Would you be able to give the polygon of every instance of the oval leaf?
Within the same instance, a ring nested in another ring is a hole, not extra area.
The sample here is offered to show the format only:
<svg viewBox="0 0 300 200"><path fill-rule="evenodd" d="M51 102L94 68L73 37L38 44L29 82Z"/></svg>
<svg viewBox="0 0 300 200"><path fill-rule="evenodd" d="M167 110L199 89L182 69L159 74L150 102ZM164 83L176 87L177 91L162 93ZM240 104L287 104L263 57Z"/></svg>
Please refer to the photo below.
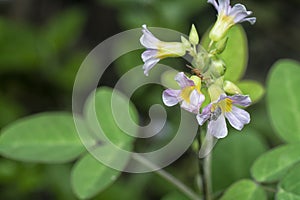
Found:
<svg viewBox="0 0 300 200"><path fill-rule="evenodd" d="M234 25L229 31L227 37L228 35L228 40L227 45L224 51L220 56L224 61L226 65L226 67L225 80L229 80L233 82L235 82L239 80L244 74L247 66L248 58L248 50L247 37L243 28L241 25ZM201 44L205 47L207 47L210 41L208 35L209 35L209 31L203 36Z"/></svg>
<svg viewBox="0 0 300 200"><path fill-rule="evenodd" d="M300 92L299 88L300 82L300 63L290 60L281 60L274 64L268 78L267 87L267 104L271 122L277 133L283 139L288 142L300 142Z"/></svg>
<svg viewBox="0 0 300 200"><path fill-rule="evenodd" d="M279 190L279 191L276 195L276 200L300 200L300 196L296 195L295 195L292 193L287 192L283 190Z"/></svg>
<svg viewBox="0 0 300 200"><path fill-rule="evenodd" d="M107 187L117 179L121 172L106 166L99 161L90 154L87 154L77 162L74 166L72 170L71 179L72 187L75 193L79 198L84 199L89 198L95 195L99 192L103 190Z"/></svg>
<svg viewBox="0 0 300 200"><path fill-rule="evenodd" d="M57 163L71 161L77 157L85 150L78 136L71 113L57 112L51 113L43 113L24 118L17 121L4 128L0 137L0 153L4 156L13 159L24 161L30 161L50 163Z"/></svg>
<svg viewBox="0 0 300 200"><path fill-rule="evenodd" d="M251 80L246 80L238 83L237 85L245 95L249 95L252 101L252 103L254 103L260 100L263 96L265 92L264 87L258 82Z"/></svg>
<svg viewBox="0 0 300 200"><path fill-rule="evenodd" d="M226 138L226 140L219 140L216 146L213 151L212 162L212 179L213 187L214 191L223 190L236 181L241 179L250 177L249 171L252 164L257 157L266 151L267 147L261 138L255 130L251 129L245 129L241 132L235 131L232 130ZM221 178L226 174L226 178Z"/></svg>
<svg viewBox="0 0 300 200"><path fill-rule="evenodd" d="M282 197L276 199L284 199L283 196L288 195L289 197L289 195L293 196L293 199L300 199L300 166L298 163L298 165L288 172L286 176L283 178L279 184L280 191L278 194L279 197ZM280 194L282 193L287 193L285 194Z"/></svg>
<svg viewBox="0 0 300 200"><path fill-rule="evenodd" d="M231 186L228 189L222 197L221 200L231 200L235 199L240 200L263 200L267 199L267 197L263 189L258 185L252 181L250 180L242 180L235 183Z"/></svg>
<svg viewBox="0 0 300 200"><path fill-rule="evenodd" d="M281 146L269 151L262 155L256 160L251 169L251 173L254 179L260 182L271 182L275 181L279 179L286 173L288 169L296 163L300 161L300 148L299 144L294 144L292 145L287 145Z"/></svg>
<svg viewBox="0 0 300 200"><path fill-rule="evenodd" d="M84 144L92 144L87 148L91 150L91 154L87 155L77 162L72 171L72 186L77 196L84 199L92 197L104 189L117 179L116 178L120 175L120 170L124 169L130 158L130 154L120 154L120 149L126 149L127 151L131 151L133 146L134 137L127 135L124 130L122 130L116 122L116 117L113 113L112 106L116 106L115 110L120 111L118 120L124 120L120 122L122 125L126 124L126 129L132 131L131 134L136 135L138 129L130 123L128 118L125 114L124 108L128 109L133 121L137 122L137 113L133 104L131 104L128 98L118 92L106 87L100 87L95 94L90 96L87 101L84 112L86 121L89 127L95 134L98 138L95 138L96 142L91 142L85 141ZM113 102L112 98L114 98L115 104L111 103ZM110 168L109 166L116 168L114 169ZM89 140L91 138L85 137ZM115 145L111 145L112 142Z"/></svg>

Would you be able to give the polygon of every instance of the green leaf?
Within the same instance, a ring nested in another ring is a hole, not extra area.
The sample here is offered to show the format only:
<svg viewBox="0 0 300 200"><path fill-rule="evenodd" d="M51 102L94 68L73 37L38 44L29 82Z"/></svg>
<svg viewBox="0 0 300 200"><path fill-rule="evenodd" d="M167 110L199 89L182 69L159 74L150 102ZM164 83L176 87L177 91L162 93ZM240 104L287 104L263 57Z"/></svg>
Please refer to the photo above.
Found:
<svg viewBox="0 0 300 200"><path fill-rule="evenodd" d="M272 182L280 179L287 171L292 166L296 163L300 161L300 145L298 144L289 144L291 145L286 145L278 147L269 151L262 155L256 160L251 169L251 173L254 179L260 182Z"/></svg>
<svg viewBox="0 0 300 200"><path fill-rule="evenodd" d="M231 184L240 179L250 177L250 168L255 159L267 149L266 145L262 139L256 131L252 129L245 128L242 132L231 130L230 129L229 134L225 139L219 140L215 147L213 151L212 162L212 179L214 191L222 190L226 188ZM227 178L222 178L225 174Z"/></svg>
<svg viewBox="0 0 300 200"><path fill-rule="evenodd" d="M15 72L15 70L25 71L29 69L31 70L37 68L38 58L38 53L37 46L36 37L35 33L32 28L3 18L0 18L0 30L1 34L0 39L0 61L1 65L0 70L3 71L11 71Z"/></svg>
<svg viewBox="0 0 300 200"><path fill-rule="evenodd" d="M46 42L47 42L52 46L55 51L59 51L73 43L78 38L82 31L85 20L85 15L83 11L77 8L72 8L56 16L45 26L47 27L43 27L41 35L42 35L45 41Z"/></svg>
<svg viewBox="0 0 300 200"><path fill-rule="evenodd" d="M300 63L292 60L280 60L273 66L269 75L267 83L267 103L268 109L272 124L275 129L277 134L283 139L287 142L300 142L300 92L299 88L300 82Z"/></svg>
<svg viewBox="0 0 300 200"><path fill-rule="evenodd" d="M60 112L55 112L51 113L42 113L21 119L11 124L2 130L0 138L0 154L5 157L22 161L29 161L49 163L58 163L71 161L80 155L85 150L79 138L74 124L72 115L70 113Z"/></svg>
<svg viewBox="0 0 300 200"><path fill-rule="evenodd" d="M120 150L109 143L111 142L119 148L131 151L133 147L134 137L129 136L119 125L126 125L126 129L131 131L130 134L137 135L137 126L129 122L128 111L134 122L137 122L137 113L133 104L130 103L129 99L119 92L115 91L114 96L112 88L102 87L96 91L95 96L91 95L87 101L84 112L86 123L96 136L96 146L91 142L92 146L88 147L91 153L82 158L75 166L72 172L72 187L78 197L83 198L89 198L94 196L115 181L120 174L120 170L124 169L130 158L130 154L124 154L120 156ZM118 125L116 122L116 115L113 114L113 106L118 111ZM112 169L108 166L111 166L119 170Z"/></svg>
<svg viewBox="0 0 300 200"><path fill-rule="evenodd" d="M298 164L290 170L284 178L280 181L279 185L280 191L277 195L278 196L280 196L276 199L287 199L285 198L286 196L290 196L288 199L300 199L300 164ZM289 198L292 197L294 198Z"/></svg>
<svg viewBox="0 0 300 200"><path fill-rule="evenodd" d="M254 182L250 180L242 180L235 183L231 186L228 189L225 193L220 200L231 200L235 199L240 200L266 200L267 198L266 194L262 188Z"/></svg>
<svg viewBox="0 0 300 200"><path fill-rule="evenodd" d="M276 195L276 200L300 200L300 196L298 195L296 195L292 193L287 192L283 190L279 190L279 191Z"/></svg>
<svg viewBox="0 0 300 200"><path fill-rule="evenodd" d="M229 39L228 40L227 45L224 51L220 56L224 61L226 65L225 80L229 80L233 82L235 82L239 80L244 74L247 66L248 58L248 50L247 37L243 28L241 25L235 25L229 30L228 35L227 35ZM201 42L203 46L207 48L209 44L210 40L208 34L209 36L209 31L207 31L203 37Z"/></svg>
<svg viewBox="0 0 300 200"><path fill-rule="evenodd" d="M186 196L178 192L173 192L171 193L170 193L163 197L161 200L189 200Z"/></svg>
<svg viewBox="0 0 300 200"><path fill-rule="evenodd" d="M246 96L247 93L250 97L252 101L252 103L255 103L259 101L263 96L265 92L264 87L258 82L251 80L246 80L239 82L237 85Z"/></svg>
<svg viewBox="0 0 300 200"><path fill-rule="evenodd" d="M88 153L75 164L72 170L71 179L72 187L75 193L79 198L83 199L90 198L106 188L115 181L121 172L106 166L99 161L90 154Z"/></svg>
<svg viewBox="0 0 300 200"><path fill-rule="evenodd" d="M113 101L112 99L113 89L106 87L101 87L96 91L95 95L95 99L93 99L93 95L90 96L85 106L85 114L89 127L97 134L99 141L105 141L104 135L110 142L116 144L126 148L126 144L130 144L134 141L134 137L130 136L129 134L136 136L138 128L137 124L138 120L138 115L134 105L130 102L128 98L121 93L116 90L114 90L115 93ZM96 122L92 117L96 111ZM99 129L99 125L101 126L101 130Z"/></svg>

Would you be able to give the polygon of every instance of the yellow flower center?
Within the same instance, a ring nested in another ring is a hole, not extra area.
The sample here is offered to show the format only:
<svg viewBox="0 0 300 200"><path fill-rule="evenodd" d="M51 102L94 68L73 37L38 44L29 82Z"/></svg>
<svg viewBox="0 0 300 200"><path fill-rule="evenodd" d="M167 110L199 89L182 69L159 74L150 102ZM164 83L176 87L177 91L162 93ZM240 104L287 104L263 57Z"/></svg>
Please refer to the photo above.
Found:
<svg viewBox="0 0 300 200"><path fill-rule="evenodd" d="M232 108L232 100L228 98L224 98L226 99L220 101L217 103L213 104L211 108L211 112L213 112L218 108L220 108L222 112L222 113L231 112Z"/></svg>
<svg viewBox="0 0 300 200"><path fill-rule="evenodd" d="M188 103L190 103L190 96L192 91L196 89L199 94L201 94L201 90L200 92L201 86L201 79L199 77L195 76L191 76L190 79L191 80L194 82L194 86L190 86L186 87L181 90L181 94L180 94L183 100L187 102Z"/></svg>

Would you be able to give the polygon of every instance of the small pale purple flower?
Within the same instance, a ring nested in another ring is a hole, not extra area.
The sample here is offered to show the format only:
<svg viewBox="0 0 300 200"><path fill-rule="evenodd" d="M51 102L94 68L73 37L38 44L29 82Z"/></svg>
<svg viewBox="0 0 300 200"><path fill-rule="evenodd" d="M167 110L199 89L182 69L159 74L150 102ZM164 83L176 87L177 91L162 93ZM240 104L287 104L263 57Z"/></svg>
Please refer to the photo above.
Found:
<svg viewBox="0 0 300 200"><path fill-rule="evenodd" d="M168 106L173 106L179 103L180 103L182 108L188 111L193 113L198 114L201 106L205 98L205 96L201 93L200 88L201 90L201 80L199 77L195 76L191 76L191 78L188 78L182 71L175 76L175 79L178 83L181 89L180 90L168 89L164 91L162 96L164 104Z"/></svg>
<svg viewBox="0 0 300 200"><path fill-rule="evenodd" d="M208 3L210 3L215 7L218 12L218 17L216 22L209 35L210 39L214 41L218 41L222 39L226 34L230 27L232 27L234 24L239 23L246 21L251 22L249 23L253 24L257 21L255 17L249 17L252 13L251 11L247 11L246 7L244 5L240 4L235 4L232 8L230 5L230 0L218 0L218 4L216 0L208 0Z"/></svg>
<svg viewBox="0 0 300 200"><path fill-rule="evenodd" d="M217 138L223 138L227 136L228 132L226 123L225 119L226 117L232 127L240 131L244 126L250 122L250 116L248 112L242 109L235 106L236 105L245 107L251 105L251 100L249 96L245 95L239 95L229 96L222 94L216 102L211 103L204 108L203 107L202 113L197 115L198 122L201 126L208 120L209 120L207 132Z"/></svg>
<svg viewBox="0 0 300 200"><path fill-rule="evenodd" d="M142 56L141 56L144 63L143 67L145 76L146 75L147 77L149 72L161 59L168 57L179 57L185 55L186 51L184 46L183 43L179 42L165 42L161 41L154 36L147 28L145 24L144 26L143 24L142 29L143 34L140 39L140 43L145 47L147 48L147 50L143 52Z"/></svg>

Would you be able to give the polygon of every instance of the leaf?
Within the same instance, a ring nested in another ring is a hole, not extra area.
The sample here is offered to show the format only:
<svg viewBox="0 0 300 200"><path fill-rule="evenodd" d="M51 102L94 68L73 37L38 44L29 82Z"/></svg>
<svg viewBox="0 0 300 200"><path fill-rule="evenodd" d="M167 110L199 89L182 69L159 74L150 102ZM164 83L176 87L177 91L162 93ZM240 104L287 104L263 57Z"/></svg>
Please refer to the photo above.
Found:
<svg viewBox="0 0 300 200"><path fill-rule="evenodd" d="M0 30L1 34L0 39L0 61L1 65L0 70L3 71L13 71L18 70L23 71L35 69L37 67L38 59L38 55L36 37L34 31L29 27L0 17ZM19 36L22 35L22 37Z"/></svg>
<svg viewBox="0 0 300 200"><path fill-rule="evenodd" d="M280 182L279 185L279 192L277 195L278 198L276 199L286 199L287 196L289 196L288 200L289 199L300 199L300 165L298 164L289 171Z"/></svg>
<svg viewBox="0 0 300 200"><path fill-rule="evenodd" d="M212 165L212 179L213 187L214 191L222 190L226 188L231 184L240 179L250 177L249 171L252 164L257 157L266 151L267 147L263 140L255 130L245 128L242 132L230 130L228 135L225 139L219 140L214 149L213 148ZM225 174L227 178L222 178Z"/></svg>
<svg viewBox="0 0 300 200"><path fill-rule="evenodd" d="M99 140L103 141L108 140L114 144L119 145L126 148L126 144L125 147L123 143L130 144L134 141L134 137L130 136L131 135L136 136L138 129L137 123L138 119L138 115L134 105L130 102L128 98L121 93L117 91L107 87L101 87L96 91L95 96L95 100L93 95L90 96L85 106L85 115L87 122L89 126L97 135ZM96 122L93 118L96 112ZM112 99L113 92L115 94Z"/></svg>
<svg viewBox="0 0 300 200"><path fill-rule="evenodd" d="M233 82L235 82L239 80L244 74L247 66L248 58L248 50L247 37L243 28L241 25L234 25L229 31L227 37L228 35L228 40L227 45L223 53L219 55L221 59L223 59L226 65L225 80L229 80ZM203 37L201 42L203 46L207 48L209 44L210 41L209 36L209 31L207 31Z"/></svg>
<svg viewBox="0 0 300 200"><path fill-rule="evenodd" d="M287 142L300 142L300 92L299 88L300 82L300 63L292 60L281 60L275 63L270 72L267 83L267 100L268 112L273 126L279 136Z"/></svg>
<svg viewBox="0 0 300 200"><path fill-rule="evenodd" d="M85 15L83 11L77 8L72 8L56 16L44 27L43 27L41 35L43 35L44 42L48 43L52 46L55 51L59 51L73 43L78 37L82 31L85 20Z"/></svg>
<svg viewBox="0 0 300 200"><path fill-rule="evenodd" d="M254 179L260 182L272 182L278 180L283 177L283 176L291 166L300 161L300 148L299 144L291 144L287 145L284 145L273 149L269 151L262 155L256 160L251 169L251 173Z"/></svg>
<svg viewBox="0 0 300 200"><path fill-rule="evenodd" d="M84 109L85 121L96 136L96 147L93 142L88 148L91 154L88 154L76 163L72 171L72 187L77 196L81 198L90 198L106 188L112 183L113 183L120 174L120 172L127 164L131 154L120 154L121 150L120 149L131 151L133 147L134 137L128 136L122 128L118 125L122 124L124 129L124 124L126 124L126 130L130 130L133 135L137 135L137 127L132 124L127 115L129 109L130 116L134 122L137 122L137 113L133 104L130 103L129 99L119 92L107 87L101 87L96 91L95 96L91 95L88 99ZM118 119L120 124L116 124L116 116L113 112L113 107L119 112ZM85 141L83 142L86 144L90 144Z"/></svg>
<svg viewBox="0 0 300 200"><path fill-rule="evenodd" d="M296 195L295 195L292 193L287 192L283 190L279 190L279 191L276 195L276 200L300 200L300 196Z"/></svg>
<svg viewBox="0 0 300 200"><path fill-rule="evenodd" d="M254 182L250 180L245 179L237 182L230 186L220 200L231 200L235 199L242 200L266 200L267 198L266 194L262 188Z"/></svg>
<svg viewBox="0 0 300 200"><path fill-rule="evenodd" d="M0 137L0 151L1 155L11 159L14 159L22 161L28 161L50 163L58 163L71 161L80 155L85 150L77 134L76 128L75 128L72 115L70 113L60 112L54 112L52 113L43 113L24 118L17 121L4 128Z"/></svg>
<svg viewBox="0 0 300 200"><path fill-rule="evenodd" d="M87 154L77 162L74 166L72 170L71 179L72 187L75 193L79 198L83 199L90 198L95 195L99 192L103 190L115 181L121 172L117 170L108 167L103 164L91 155L91 154Z"/></svg>
<svg viewBox="0 0 300 200"><path fill-rule="evenodd" d="M161 200L189 200L186 196L178 192L173 192L171 193L170 193L164 196Z"/></svg>
<svg viewBox="0 0 300 200"><path fill-rule="evenodd" d="M265 92L264 87L258 82L251 80L244 80L240 82L237 85L246 96L247 93L250 97L252 101L252 103L255 103L259 101L263 96Z"/></svg>

